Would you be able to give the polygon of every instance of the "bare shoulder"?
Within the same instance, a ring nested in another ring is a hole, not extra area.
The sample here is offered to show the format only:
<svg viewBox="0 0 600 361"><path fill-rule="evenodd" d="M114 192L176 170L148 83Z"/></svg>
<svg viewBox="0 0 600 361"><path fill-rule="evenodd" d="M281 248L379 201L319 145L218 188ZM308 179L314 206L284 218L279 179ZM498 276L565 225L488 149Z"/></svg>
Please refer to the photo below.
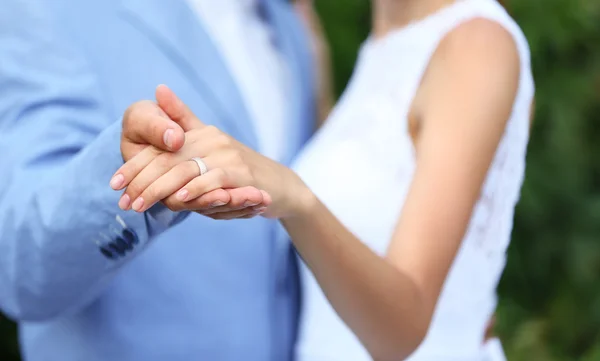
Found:
<svg viewBox="0 0 600 361"><path fill-rule="evenodd" d="M473 113L487 109L499 114L510 110L518 90L520 73L520 56L514 36L504 25L486 18L474 18L459 25L449 32L440 42L432 57L418 93L414 109L418 119L439 118L442 111L447 113L459 111L465 116L464 110Z"/></svg>
<svg viewBox="0 0 600 361"><path fill-rule="evenodd" d="M490 48L496 48L499 50L510 51L515 55L517 54L516 43L515 45L514 37L505 25L495 20L482 17L476 17L462 23L449 32L440 44L440 48L451 49L458 47L464 50L468 48L475 50L481 47Z"/></svg>
<svg viewBox="0 0 600 361"><path fill-rule="evenodd" d="M500 73L503 77L510 76L517 79L520 66L519 52L513 34L503 25L496 21L485 18L474 18L461 24L448 33L442 40L432 59L432 63L439 65L443 63L444 68L457 70L464 69L471 73L476 74L481 71L485 72L491 77Z"/></svg>

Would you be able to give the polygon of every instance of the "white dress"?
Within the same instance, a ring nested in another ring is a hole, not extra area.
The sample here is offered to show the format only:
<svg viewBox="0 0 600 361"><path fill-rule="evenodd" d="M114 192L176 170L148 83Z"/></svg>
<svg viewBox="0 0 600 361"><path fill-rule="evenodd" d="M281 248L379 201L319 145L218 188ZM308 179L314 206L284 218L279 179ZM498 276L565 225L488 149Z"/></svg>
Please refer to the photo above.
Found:
<svg viewBox="0 0 600 361"><path fill-rule="evenodd" d="M353 77L328 121L309 143L297 159L294 168L317 195L344 225L378 254L383 255L388 246L415 168L414 149L407 128L407 115L423 74L435 50L442 38L459 25L473 18L487 18L501 24L512 34L519 51L521 62L520 83L512 114L492 164L463 242L444 285L427 337L409 361L486 361L492 359L483 346L485 328L496 307L496 287L505 265L505 253L510 240L515 205L518 200L524 174L530 110L534 92L534 85L530 67L530 56L527 42L518 26L495 0L460 0L424 19L392 32L377 41L367 40L361 49ZM297 354L298 361L349 361L370 360L368 353L332 309L308 268L301 265L303 308Z"/></svg>

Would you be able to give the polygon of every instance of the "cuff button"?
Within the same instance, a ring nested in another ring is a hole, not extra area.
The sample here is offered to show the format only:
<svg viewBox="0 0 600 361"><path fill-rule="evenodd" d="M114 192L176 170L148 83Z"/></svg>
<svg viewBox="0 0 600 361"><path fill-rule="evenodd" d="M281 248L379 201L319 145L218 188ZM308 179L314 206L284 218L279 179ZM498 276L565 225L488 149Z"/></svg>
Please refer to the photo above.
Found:
<svg viewBox="0 0 600 361"><path fill-rule="evenodd" d="M115 259L116 257L114 253L108 249L104 247L99 247L100 251L106 258L111 259Z"/></svg>
<svg viewBox="0 0 600 361"><path fill-rule="evenodd" d="M119 237L117 239L116 237L115 244L117 245L122 249L126 251L129 251L133 249L133 245L125 241L123 238Z"/></svg>
<svg viewBox="0 0 600 361"><path fill-rule="evenodd" d="M139 243L139 239L136 233L131 229L127 228L122 231L122 238L130 245L135 245Z"/></svg>
<svg viewBox="0 0 600 361"><path fill-rule="evenodd" d="M107 245L112 251L120 256L124 256L125 254L125 248L122 248L121 245L118 244L114 242L111 243Z"/></svg>

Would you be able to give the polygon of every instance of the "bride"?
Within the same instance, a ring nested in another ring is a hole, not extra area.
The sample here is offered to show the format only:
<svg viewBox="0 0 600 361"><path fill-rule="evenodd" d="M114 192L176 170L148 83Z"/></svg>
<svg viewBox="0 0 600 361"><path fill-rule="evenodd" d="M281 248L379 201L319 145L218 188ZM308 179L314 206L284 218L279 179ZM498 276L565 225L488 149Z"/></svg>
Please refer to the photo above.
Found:
<svg viewBox="0 0 600 361"><path fill-rule="evenodd" d="M296 358L302 361L398 360L425 361L439 360L482 361L489 357L482 346L486 326L496 307L495 290L505 264L505 252L510 240L512 221L524 174L530 115L534 92L527 41L518 26L495 0L372 0L374 19L371 35L362 46L353 78L329 118L303 151L291 170L255 152L213 127L202 124L166 86L157 88L157 103L174 120L186 125L186 143L178 153L163 153L153 150L141 152L116 173L126 174L126 183L153 184L154 192L144 191L130 197L143 196L145 209L171 194L170 208L185 209L185 203L218 188L254 187L266 192L265 207L211 216L223 219L252 217L259 214L281 220L303 261L303 308ZM155 167L158 161L168 172L140 172L147 167Z"/></svg>

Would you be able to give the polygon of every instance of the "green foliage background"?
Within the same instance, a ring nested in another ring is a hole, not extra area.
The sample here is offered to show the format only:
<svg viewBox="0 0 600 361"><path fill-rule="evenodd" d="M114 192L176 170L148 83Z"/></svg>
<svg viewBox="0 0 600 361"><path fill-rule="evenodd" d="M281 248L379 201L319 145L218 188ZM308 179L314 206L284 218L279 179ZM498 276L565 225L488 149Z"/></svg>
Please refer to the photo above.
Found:
<svg viewBox="0 0 600 361"><path fill-rule="evenodd" d="M600 361L600 160L600 33L600 0L507 0L507 7L522 27L530 43L537 88L536 117L529 149L527 177L517 213L513 240L509 253L509 260L499 291L498 329L510 361ZM321 0L316 2L332 47L335 81L338 91L343 89L351 73L359 45L366 36L370 25L369 0ZM14 325L0 319L0 361L18 361Z"/></svg>

